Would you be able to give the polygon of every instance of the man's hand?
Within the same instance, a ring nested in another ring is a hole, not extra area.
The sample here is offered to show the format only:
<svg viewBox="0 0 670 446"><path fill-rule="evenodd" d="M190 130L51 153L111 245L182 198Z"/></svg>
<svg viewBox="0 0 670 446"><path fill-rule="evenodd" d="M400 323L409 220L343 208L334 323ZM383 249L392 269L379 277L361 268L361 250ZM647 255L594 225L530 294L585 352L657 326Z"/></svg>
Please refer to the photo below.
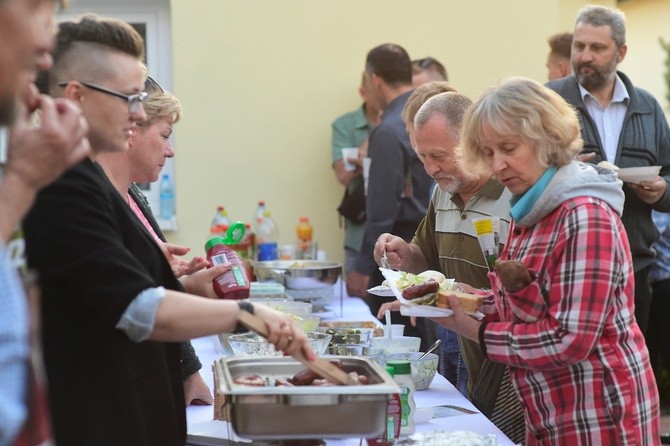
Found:
<svg viewBox="0 0 670 446"><path fill-rule="evenodd" d="M667 183L661 176L651 181L644 181L637 184L631 183L627 183L635 192L641 200L648 204L654 204L661 200L665 194Z"/></svg>
<svg viewBox="0 0 670 446"><path fill-rule="evenodd" d="M472 317L465 312L457 296L451 293L448 297L449 304L453 312L453 315L449 317L437 318L430 318L434 321L448 329L476 342L479 342L479 329L481 322Z"/></svg>
<svg viewBox="0 0 670 446"><path fill-rule="evenodd" d="M59 177L64 171L84 158L90 151L90 146L87 138L88 126L79 109L73 102L65 99L54 100L47 96L39 96L37 107L40 112L40 120L37 126L31 124L27 109L25 109L19 119L10 129L8 159L4 174L17 176L30 188L38 190L49 184Z"/></svg>
<svg viewBox="0 0 670 446"><path fill-rule="evenodd" d="M365 297L367 294L367 289L369 288L369 284L370 276L359 273L357 271L353 271L348 275L346 283L347 287L347 292L349 296L358 297Z"/></svg>

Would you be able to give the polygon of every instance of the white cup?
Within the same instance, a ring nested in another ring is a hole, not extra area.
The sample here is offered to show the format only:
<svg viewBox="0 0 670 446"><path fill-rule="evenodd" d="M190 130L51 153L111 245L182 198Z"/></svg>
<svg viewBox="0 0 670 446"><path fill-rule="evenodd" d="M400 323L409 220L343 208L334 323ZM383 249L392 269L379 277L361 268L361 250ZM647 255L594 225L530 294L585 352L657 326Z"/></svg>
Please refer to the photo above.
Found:
<svg viewBox="0 0 670 446"><path fill-rule="evenodd" d="M404 331L405 327L404 324L391 324L391 334L393 338L401 337L404 335ZM383 325L384 335L385 339L387 336L387 325Z"/></svg>
<svg viewBox="0 0 670 446"><path fill-rule="evenodd" d="M369 174L371 163L371 159L370 157L367 157L363 158L363 166L364 186L364 190L366 196L367 194L368 184Z"/></svg>
<svg viewBox="0 0 670 446"><path fill-rule="evenodd" d="M342 154L342 158L344 163L344 167L346 171L353 171L356 169L356 165L347 161L350 158L358 158L359 150L356 146L352 148L341 148Z"/></svg>

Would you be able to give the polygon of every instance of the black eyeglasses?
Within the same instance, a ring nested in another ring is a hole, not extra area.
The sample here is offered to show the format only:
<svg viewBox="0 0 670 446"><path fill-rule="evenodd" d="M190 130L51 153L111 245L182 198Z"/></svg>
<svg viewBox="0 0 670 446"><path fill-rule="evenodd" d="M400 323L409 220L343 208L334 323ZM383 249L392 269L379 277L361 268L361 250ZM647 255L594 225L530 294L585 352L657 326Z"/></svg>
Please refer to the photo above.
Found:
<svg viewBox="0 0 670 446"><path fill-rule="evenodd" d="M164 91L162 87L151 77L147 77L144 84L144 91L148 93L164 93Z"/></svg>
<svg viewBox="0 0 670 446"><path fill-rule="evenodd" d="M129 95L85 81L76 81L78 82L86 87L96 91L111 95L126 100L128 104L128 109L129 113L136 113L141 106L141 103L148 97L148 93L144 91L133 95ZM67 86L71 81L64 82L59 82L57 86L63 87Z"/></svg>

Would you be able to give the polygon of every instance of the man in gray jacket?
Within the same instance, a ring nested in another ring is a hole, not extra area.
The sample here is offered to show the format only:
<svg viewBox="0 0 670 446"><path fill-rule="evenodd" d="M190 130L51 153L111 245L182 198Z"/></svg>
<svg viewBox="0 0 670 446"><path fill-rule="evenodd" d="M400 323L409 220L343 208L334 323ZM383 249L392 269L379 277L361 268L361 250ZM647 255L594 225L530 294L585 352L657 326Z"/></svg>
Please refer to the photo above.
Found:
<svg viewBox="0 0 670 446"><path fill-rule="evenodd" d="M547 86L558 93L578 110L585 153L594 153L594 164L604 160L621 167L662 166L660 175L638 183L624 183L625 205L622 219L629 238L635 270L635 315L642 332L646 333L649 315L650 295L647 279L650 267L655 255L652 245L658 238L659 234L651 218L652 209L662 212L670 212L670 196L667 192L670 175L670 131L660 104L646 91L634 86L627 76L615 69L624 58L627 51L625 40L625 18L621 11L601 6L590 5L581 9L578 14L574 31L571 55L573 74L565 78L549 82Z"/></svg>

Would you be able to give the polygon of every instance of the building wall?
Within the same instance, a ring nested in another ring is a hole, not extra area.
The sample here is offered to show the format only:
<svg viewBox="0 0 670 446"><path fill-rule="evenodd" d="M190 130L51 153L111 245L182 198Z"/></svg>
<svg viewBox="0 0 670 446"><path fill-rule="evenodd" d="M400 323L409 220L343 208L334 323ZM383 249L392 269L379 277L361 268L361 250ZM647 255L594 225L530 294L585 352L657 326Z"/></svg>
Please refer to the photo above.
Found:
<svg viewBox="0 0 670 446"><path fill-rule="evenodd" d="M331 171L330 124L335 117L359 106L358 88L367 51L380 43L393 42L405 47L413 59L431 55L446 64L452 84L474 99L485 89L512 74L546 81L547 36L572 28L576 11L584 2L573 0L513 0L509 1L425 0L418 2L395 0L284 0L280 1L210 0L172 0L173 87L185 108L185 116L176 128L176 170L178 230L169 235L171 241L191 246L193 254L200 253L217 204L225 205L231 218L249 222L258 200L265 200L279 227L281 244L294 242L294 227L300 216L310 216L315 228L314 238L330 259L341 260L342 231L335 211L343 191ZM670 0L630 0L622 4L632 22L651 21L666 32ZM636 64L628 70L634 80L662 97L661 86L651 82L654 76ZM657 72L662 62L658 44L641 44ZM625 63L630 65L644 51L635 45ZM638 30L629 29L629 42L636 43Z"/></svg>

